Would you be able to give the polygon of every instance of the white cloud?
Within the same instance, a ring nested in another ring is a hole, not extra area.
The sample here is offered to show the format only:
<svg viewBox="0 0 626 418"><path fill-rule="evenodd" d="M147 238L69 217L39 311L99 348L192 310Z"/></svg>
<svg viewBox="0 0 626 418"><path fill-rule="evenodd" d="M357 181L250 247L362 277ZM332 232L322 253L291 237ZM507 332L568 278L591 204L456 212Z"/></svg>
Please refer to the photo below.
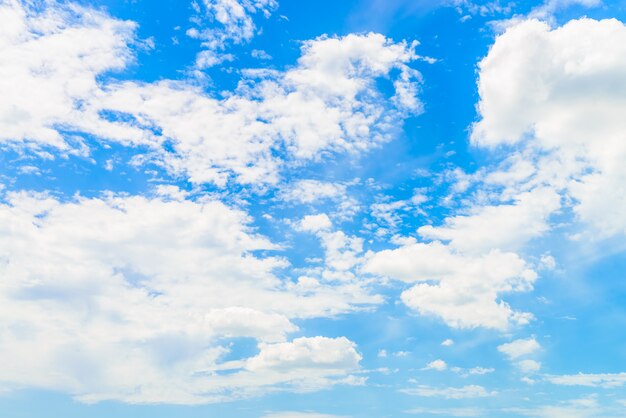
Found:
<svg viewBox="0 0 626 418"><path fill-rule="evenodd" d="M253 256L253 251L278 248L249 227L247 214L210 199L195 201L184 200L184 195L167 190L167 197L152 197L107 195L101 198L77 198L66 203L48 196L24 192L5 195L7 203L0 204L0 274L5 278L0 286L0 317L5 325L0 332L0 354L6 366L0 370L0 380L4 386L44 388L66 392L85 402L111 399L132 402L204 403L242 397L278 390L313 390L340 383L359 384L360 380L349 373L357 369L360 358L353 343L344 338L310 337L289 341L289 335L298 329L292 319L330 316L355 309L370 296L356 283L328 285L321 278L313 287L279 279L274 270L288 265L282 258ZM230 351L229 339L250 338L257 342L259 354L232 361L223 361Z"/></svg>
<svg viewBox="0 0 626 418"><path fill-rule="evenodd" d="M470 385L457 388L456 387L438 388L422 385L415 388L403 389L402 392L407 394L424 397L439 397L447 399L469 399L493 396L497 393L495 392L489 392L484 387L476 385Z"/></svg>
<svg viewBox="0 0 626 418"><path fill-rule="evenodd" d="M305 179L297 181L295 184L287 187L280 197L288 201L294 201L302 203L313 203L320 200L337 198L346 194L346 185L339 183L324 182L316 180Z"/></svg>
<svg viewBox="0 0 626 418"><path fill-rule="evenodd" d="M392 124L408 112L419 111L418 106L408 108L393 97L388 101L375 87L375 79L388 76L394 69L414 76L401 83L414 83L418 75L405 64L415 57L412 46L402 43L393 43L377 33L333 38L324 37L304 43L298 66L283 73L275 72L256 80L243 80L239 90L225 99L217 100L188 85L166 81L148 85L129 83L111 86L100 100L94 101L94 110L122 112L138 119L139 124L115 123L116 128L124 130L129 138L149 138L163 163L170 171L185 173L195 183L212 182L223 186L230 177L242 183L275 183L282 166L291 162L316 160L331 152L363 152L391 139L396 129ZM160 146L166 139L171 141L174 153L163 153ZM153 126L162 129L159 135L153 134ZM110 134L104 130L97 132L104 138Z"/></svg>
<svg viewBox="0 0 626 418"><path fill-rule="evenodd" d="M429 415L441 415L449 417L481 417L485 416L485 411L481 409L475 408L413 408L404 412L408 414Z"/></svg>
<svg viewBox="0 0 626 418"><path fill-rule="evenodd" d="M326 214L319 214L317 215L308 215L303 218L297 226L298 230L314 233L319 239L325 254L325 266L324 277L330 280L343 280L356 277L352 271L363 262L363 239L359 237L347 235L342 231L332 229L332 223Z"/></svg>
<svg viewBox="0 0 626 418"><path fill-rule="evenodd" d="M444 346L448 347L454 345L454 341L451 339L446 339L440 344L443 346Z"/></svg>
<svg viewBox="0 0 626 418"><path fill-rule="evenodd" d="M434 227L430 226L423 226L418 229L418 233L425 238L448 241L451 247L465 252L480 253L496 248L502 250L517 250L530 240L541 235L549 229L548 216L560 207L560 196L549 188L538 188L531 191L517 195L513 204L503 204L492 206L482 206L472 207L470 215L457 216L446 218L443 226Z"/></svg>
<svg viewBox="0 0 626 418"><path fill-rule="evenodd" d="M558 375L546 376L546 380L551 383L558 385L571 386L584 386L591 387L614 388L623 386L626 382L626 373L610 373L592 374L578 373L580 374L568 375Z"/></svg>
<svg viewBox="0 0 626 418"><path fill-rule="evenodd" d="M385 250L371 255L364 267L364 271L381 276L389 277L409 283L420 282L402 293L402 301L411 308L425 315L434 315L441 318L450 326L460 328L486 327L500 329L505 329L513 324L525 324L533 317L529 314L515 311L507 304L499 299L500 293L530 290L537 276L518 255L494 250L481 256L466 255L459 253L436 241L428 244L409 240L402 246L393 250Z"/></svg>
<svg viewBox="0 0 626 418"><path fill-rule="evenodd" d="M492 368L476 367L475 367L468 369L468 371L467 371L469 375L483 375L487 374L492 373L496 370Z"/></svg>
<svg viewBox="0 0 626 418"><path fill-rule="evenodd" d="M324 414L313 412L303 412L287 411L282 412L273 412L263 415L262 418L347 418L349 417L334 415Z"/></svg>
<svg viewBox="0 0 626 418"><path fill-rule="evenodd" d="M88 152L79 135L90 135L125 145L147 147L150 152L136 161L156 161L172 173L186 175L192 182L225 185L230 178L243 183L276 183L283 165L321 159L328 153L343 152L355 153L371 149L391 139L398 129L397 124L407 113L419 113L422 107L415 96L421 75L406 65L416 58L415 43L395 43L379 34L349 35L342 37L322 37L303 43L299 64L286 71L248 72L236 90L219 99L209 95L200 88L181 81L163 80L155 83L117 82L104 78L99 84L95 78L113 69L123 69L132 58L130 43L134 42L134 23L118 21L102 13L72 5L63 6L47 4L43 11L33 12L14 1L0 8L0 44L5 52L0 62L4 74L0 86L5 105L0 105L0 139L21 147L26 142L39 151L47 146L49 151ZM390 96L378 89L375 83L382 78L388 79L396 86ZM64 135L63 129L78 133L74 136Z"/></svg>
<svg viewBox="0 0 626 418"><path fill-rule="evenodd" d="M299 222L298 227L299 230L309 232L318 232L330 229L332 226L332 222L326 214L318 214L316 215L307 215Z"/></svg>
<svg viewBox="0 0 626 418"><path fill-rule="evenodd" d="M447 370L448 366L446 362L440 359L438 359L429 363L425 366L423 370L431 370L442 371Z"/></svg>
<svg viewBox="0 0 626 418"><path fill-rule="evenodd" d="M499 351L507 355L512 360L525 356L533 354L541 349L541 345L538 343L534 337L526 339L520 339L512 341L513 342L503 344L497 347Z"/></svg>
<svg viewBox="0 0 626 418"><path fill-rule="evenodd" d="M566 8L577 5L589 8L598 6L602 4L602 0L546 0L542 5L532 9L528 17L532 18L552 20L555 13Z"/></svg>
<svg viewBox="0 0 626 418"><path fill-rule="evenodd" d="M218 64L223 61L225 56L230 55L223 52L229 46L233 44L240 44L249 42L255 35L257 30L254 20L254 15L261 14L267 19L278 6L278 2L274 0L194 0L192 4L197 13L192 20L198 26L187 30L187 36L202 40L202 46L207 49L198 54L196 61L196 66L201 69L207 68ZM207 56L213 59L206 60Z"/></svg>
<svg viewBox="0 0 626 418"><path fill-rule="evenodd" d="M559 402L554 405L548 405L538 406L534 408L508 408L503 412L518 414L531 417L544 418L560 418L564 417L579 418L617 418L623 415L619 410L613 411L609 408L600 405L594 394L585 398L573 399Z"/></svg>
<svg viewBox="0 0 626 418"><path fill-rule="evenodd" d="M42 12L26 3L15 1L0 2L0 72L0 95L4 98L0 103L0 142L26 143L52 146L64 151L82 152L80 143L69 144L71 137L62 135L61 129L80 126L82 121L82 104L100 90L96 78L109 71L122 69L133 59L127 45L134 40L135 23L113 19L100 12L74 5L48 7Z"/></svg>
<svg viewBox="0 0 626 418"><path fill-rule="evenodd" d="M533 360L528 359L517 362L516 365L521 372L529 374L538 372L541 368L541 364L540 362Z"/></svg>
<svg viewBox="0 0 626 418"><path fill-rule="evenodd" d="M540 184L549 184L556 190L564 191L577 218L590 228L589 239L607 238L626 231L626 216L621 209L626 205L626 170L622 163L626 157L626 122L621 111L626 105L626 76L626 27L615 19L599 21L585 18L571 21L553 30L547 23L531 20L518 22L497 38L487 57L480 64L479 89L480 97L479 108L481 120L474 125L471 141L477 145L489 147L514 145L535 168L530 175L517 182L517 189L530 188Z"/></svg>

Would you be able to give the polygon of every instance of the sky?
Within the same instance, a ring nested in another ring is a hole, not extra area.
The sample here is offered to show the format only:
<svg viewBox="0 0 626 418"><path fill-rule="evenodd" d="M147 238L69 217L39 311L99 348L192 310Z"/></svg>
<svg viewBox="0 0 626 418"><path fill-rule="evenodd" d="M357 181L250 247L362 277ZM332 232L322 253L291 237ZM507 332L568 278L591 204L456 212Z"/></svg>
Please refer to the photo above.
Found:
<svg viewBox="0 0 626 418"><path fill-rule="evenodd" d="M0 0L0 416L10 418L141 418L384 418L401 417L626 418L626 107L626 2L619 0L474 1L468 0L72 0Z"/></svg>

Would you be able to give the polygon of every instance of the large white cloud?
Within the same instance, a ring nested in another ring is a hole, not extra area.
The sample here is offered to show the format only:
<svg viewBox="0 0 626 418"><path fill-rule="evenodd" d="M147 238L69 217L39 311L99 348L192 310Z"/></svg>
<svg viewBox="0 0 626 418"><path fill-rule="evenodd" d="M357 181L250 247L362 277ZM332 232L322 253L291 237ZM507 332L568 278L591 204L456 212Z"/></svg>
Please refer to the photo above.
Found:
<svg viewBox="0 0 626 418"><path fill-rule="evenodd" d="M1 139L19 145L27 141L33 146L47 146L76 151L76 136L87 134L133 146L146 146L152 151L144 158L159 162L173 173L186 175L192 182L224 185L230 177L242 183L276 183L282 165L322 159L328 153L365 151L388 140L398 131L399 121L409 113L420 113L421 105L416 96L421 75L406 64L417 58L414 43L395 43L379 34L348 35L344 37L321 37L304 43L298 64L285 71L246 70L237 89L223 97L213 97L192 83L168 80L152 83L95 81L109 70L122 68L131 59L134 23L118 21L102 13L72 5L46 7L36 13L15 0L2 5L0 11L0 44L2 48L0 93L7 99L0 108ZM393 93L386 94L376 86L379 79L388 79L393 85Z"/></svg>
<svg viewBox="0 0 626 418"><path fill-rule="evenodd" d="M188 85L166 81L154 84L127 83L109 86L104 94L92 103L93 113L104 111L120 112L136 118L137 123L113 123L117 129L125 129L127 136L140 143L147 137L151 139L156 150L160 150L163 142L170 140L174 153L160 153L163 163L172 171L185 173L194 182L212 182L223 185L231 176L241 183L272 183L277 181L280 167L288 162L316 160L331 152L357 152L367 150L388 140L397 129L394 125L407 112L419 112L420 104L416 98L416 81L419 75L405 64L415 58L413 46L403 43L393 43L381 35L367 34L333 38L324 37L305 43L297 66L285 72L250 72L255 78L244 79L238 90L224 99L215 99ZM386 99L375 86L375 81L390 74L395 68L401 72L395 82L395 96ZM108 128L95 132L105 138L109 135ZM154 128L161 130L155 135Z"/></svg>
<svg viewBox="0 0 626 418"><path fill-rule="evenodd" d="M406 305L422 314L437 316L453 327L464 328L485 327L503 330L514 324L525 324L532 318L531 314L515 311L508 304L501 300L501 295L505 293L530 290L537 277L536 273L517 254L494 249L480 255L460 253L437 241L429 243L419 243L414 240L407 240L403 245L395 249L381 251L371 255L364 268L366 272L416 284L402 293L402 300Z"/></svg>
<svg viewBox="0 0 626 418"><path fill-rule="evenodd" d="M616 20L579 19L553 29L547 23L532 19L515 22L499 37L479 66L480 120L472 127L472 144L491 150L496 149L506 158L496 166L480 170L457 185L458 191L467 193L462 212L444 219L443 224L418 228L418 233L423 239L436 241L423 243L409 242L397 249L379 252L369 262L368 271L409 282L424 281L403 293L403 302L421 313L438 315L452 326L486 326L503 329L510 324L527 322L529 315L519 316L498 298L502 292L531 289L536 276L521 256L529 241L542 237L553 230L552 216L559 214L561 223L571 213L586 226L590 237L609 237L626 231L626 168L626 119L622 116L626 105L626 27Z"/></svg>
<svg viewBox="0 0 626 418"><path fill-rule="evenodd" d="M65 202L46 196L23 192L6 195L7 203L0 205L0 341L0 354L5 365L0 372L0 383L7 388L34 387L65 391L84 401L115 399L130 402L200 403L247 396L278 389L311 390L342 382L360 383L348 373L358 368L360 357L353 343L344 338L299 338L289 342L288 336L299 329L291 320L332 315L354 309L354 305L375 300L355 283L331 286L320 279L313 288L279 278L275 270L287 264L282 258L254 256L254 251L277 248L250 228L246 214L209 199L194 201L171 198L109 195L101 198L79 198ZM245 337L258 343L259 354L226 362L225 355L237 356L229 341Z"/></svg>
<svg viewBox="0 0 626 418"><path fill-rule="evenodd" d="M498 37L486 58L480 64L479 90L480 96L479 109L481 118L474 126L472 140L474 144L487 147L506 146L521 149L526 159L534 164L534 173L520 180L521 187L532 187L537 184L549 184L565 193L573 199L573 208L578 218L591 227L596 237L606 237L626 231L626 214L621 208L626 207L626 170L623 162L626 157L626 119L622 116L626 104L626 27L617 20L578 19L553 29L548 24L535 20L522 21L511 27Z"/></svg>
<svg viewBox="0 0 626 418"><path fill-rule="evenodd" d="M122 68L133 58L127 46L132 39L136 24L113 19L102 13L72 5L65 7L48 7L43 10L28 7L16 0L0 1L0 95L4 98L0 103L0 141L25 141L53 146L65 150L69 150L68 138L58 131L81 124L81 104L90 98L99 89L96 77L108 71Z"/></svg>

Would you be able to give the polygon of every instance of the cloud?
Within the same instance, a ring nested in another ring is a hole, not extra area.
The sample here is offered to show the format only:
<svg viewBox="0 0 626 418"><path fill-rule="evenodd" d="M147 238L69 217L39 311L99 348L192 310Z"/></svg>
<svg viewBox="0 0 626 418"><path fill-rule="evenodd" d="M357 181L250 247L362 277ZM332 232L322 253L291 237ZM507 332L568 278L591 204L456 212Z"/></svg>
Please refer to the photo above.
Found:
<svg viewBox="0 0 626 418"><path fill-rule="evenodd" d="M329 218L326 214L319 214L315 215L307 215L299 222L298 227L299 230L309 232L318 232L330 229L332 227L332 223Z"/></svg>
<svg viewBox="0 0 626 418"><path fill-rule="evenodd" d="M303 412L287 411L282 412L273 412L263 415L262 418L348 418L350 417L343 416L324 414L313 412Z"/></svg>
<svg viewBox="0 0 626 418"><path fill-rule="evenodd" d="M533 373L538 372L541 368L541 363L537 361L527 359L516 363L516 365L521 372L529 374L529 373Z"/></svg>
<svg viewBox="0 0 626 418"><path fill-rule="evenodd" d="M427 364L423 370L431 370L442 371L446 370L448 366L446 362L440 359L437 359Z"/></svg>
<svg viewBox="0 0 626 418"><path fill-rule="evenodd" d="M567 386L582 386L591 387L614 388L623 386L626 382L626 373L610 373L592 374L578 373L580 374L568 375L558 375L546 376L547 381L553 384Z"/></svg>
<svg viewBox="0 0 626 418"><path fill-rule="evenodd" d="M525 356L530 355L536 352L541 349L541 345L538 343L534 337L526 339L520 339L512 341L513 342L503 344L497 347L499 351L507 355L512 360Z"/></svg>
<svg viewBox="0 0 626 418"><path fill-rule="evenodd" d="M324 182L316 180L306 179L298 181L285 189L281 196L285 201L293 201L301 203L314 203L321 200L332 199L345 195L346 191L346 185L339 183Z"/></svg>
<svg viewBox="0 0 626 418"><path fill-rule="evenodd" d="M245 397L278 390L313 390L340 383L358 384L362 381L349 373L358 368L360 357L353 343L344 338L309 337L290 340L289 335L298 330L293 319L330 316L355 309L370 296L358 284L349 282L329 284L320 278L313 287L279 277L276 271L289 265L280 257L253 255L262 250L278 250L276 246L250 228L247 214L206 197L194 202L169 189L165 196L149 197L108 194L98 198L78 197L65 202L47 195L24 192L7 194L0 208L0 273L4 279L0 288L0 317L5 325L0 344L0 353L7 366L0 371L0 381L9 388L31 387L63 391L86 403L108 399L134 403L205 403ZM256 342L258 352L250 357L232 359L241 338Z"/></svg>
<svg viewBox="0 0 626 418"><path fill-rule="evenodd" d="M572 6L578 5L586 8L590 8L599 6L602 4L602 0L546 0L543 4L532 9L528 16L530 18L552 20L555 13Z"/></svg>
<svg viewBox="0 0 626 418"><path fill-rule="evenodd" d="M472 207L469 215L456 216L446 218L442 226L434 227L429 225L418 228L418 233L428 239L449 241L449 246L461 251L479 253L495 248L502 250L517 250L533 238L539 237L549 229L548 216L560 207L560 198L558 194L549 188L539 188L515 196L515 202L511 204L506 204Z"/></svg>
<svg viewBox="0 0 626 418"><path fill-rule="evenodd" d="M408 414L427 415L439 415L457 417L480 417L485 416L485 411L481 409L475 408L413 408L404 412Z"/></svg>
<svg viewBox="0 0 626 418"><path fill-rule="evenodd" d="M301 55L296 66L284 71L247 71L236 90L221 98L214 97L187 81L162 80L154 83L122 82L103 76L112 70L123 69L133 58L135 23L116 20L103 13L69 4L63 6L50 3L36 13L16 1L2 5L0 16L0 43L5 51L1 63L8 71L0 83L0 88L7 100L0 107L1 140L22 148L26 145L41 153L73 152L88 153L88 139L94 137L132 147L140 147L145 156L135 156L135 162L153 162L166 168L171 174L184 175L195 183L214 183L223 187L230 179L244 184L277 183L281 169L286 165L320 160L327 154L364 152L390 140L398 131L398 125L405 116L422 112L417 96L421 75L407 65L416 58L416 43L395 42L375 33L337 37L324 36L303 43ZM377 89L377 81L385 78L395 87L389 92Z"/></svg>
<svg viewBox="0 0 626 418"><path fill-rule="evenodd" d="M393 43L379 34L365 34L335 38L323 37L304 43L298 65L290 70L259 75L256 79L244 79L238 91L221 100L215 99L186 84L165 81L154 84L127 83L110 86L100 100L94 101L93 110L97 112L115 112L132 116L140 123L111 122L119 129L124 130L129 138L149 138L163 165L173 173L185 173L194 184L212 182L222 186L231 178L243 184L277 182L281 167L287 164L318 160L327 154L338 152L355 153L368 150L391 139L397 129L392 125L409 112L419 112L419 102L410 102L411 94L416 93L418 74L405 64L415 58L414 47L404 43ZM374 87L376 80L387 77L394 69L400 72L394 96L386 97ZM162 146L167 140L175 153L163 152ZM97 134L106 138L108 133L105 129Z"/></svg>
<svg viewBox="0 0 626 418"><path fill-rule="evenodd" d="M27 2L9 1L0 3L0 46L2 50L0 65L2 72L0 79L0 90L4 99L0 104L0 142L23 143L33 147L45 145L67 152L81 152L80 142L71 144L71 136L63 134L63 130L81 126L83 113L81 105L99 91L97 78L111 71L123 69L133 58L128 46L134 41L135 23L113 19L101 12L71 4L47 7L42 12Z"/></svg>
<svg viewBox="0 0 626 418"><path fill-rule="evenodd" d="M196 14L191 20L197 25L186 32L188 36L202 41L202 47L206 49L198 54L196 60L196 66L201 70L218 64L226 59L232 60L232 55L222 52L231 45L247 43L256 35L257 29L254 19L254 15L261 14L267 19L278 6L278 2L274 0L203 0L191 2Z"/></svg>
<svg viewBox="0 0 626 418"><path fill-rule="evenodd" d="M410 283L420 282L402 293L401 298L406 305L424 315L434 315L445 321L449 326L459 328L470 328L481 327L504 329L513 324L525 324L533 317L529 314L514 311L504 302L499 300L499 293L531 290L536 275L519 256L513 253L507 253L493 250L486 254L477 256L458 253L440 242L422 243L409 240L403 246L392 250L385 250L372 254L363 268L366 272Z"/></svg>
<svg viewBox="0 0 626 418"><path fill-rule="evenodd" d="M626 76L626 26L614 19L600 21L582 18L553 29L548 24L535 20L524 20L510 27L497 38L488 55L479 65L480 120L473 126L472 141L475 145L491 148L503 145L513 153L518 153L531 164L532 170L516 182L514 187L519 190L528 190L542 184L550 184L554 190L561 190L576 218L589 231L587 237L595 241L626 232L626 217L621 209L626 203L626 170L621 163L626 156L624 136L626 123L620 111L625 106ZM515 166L508 171L514 174Z"/></svg>
<svg viewBox="0 0 626 418"><path fill-rule="evenodd" d="M480 398L494 396L497 392L488 392L484 387L476 385L470 385L457 388L456 387L438 388L422 385L421 385L415 388L403 389L401 392L411 395L423 397L438 397L448 399L467 399Z"/></svg>
<svg viewBox="0 0 626 418"><path fill-rule="evenodd" d="M617 418L622 415L621 411L599 405L595 395L584 398L561 401L554 405L545 405L532 408L508 408L503 412L517 414L525 416L541 418L559 418L563 417L582 418L602 418L606 417Z"/></svg>

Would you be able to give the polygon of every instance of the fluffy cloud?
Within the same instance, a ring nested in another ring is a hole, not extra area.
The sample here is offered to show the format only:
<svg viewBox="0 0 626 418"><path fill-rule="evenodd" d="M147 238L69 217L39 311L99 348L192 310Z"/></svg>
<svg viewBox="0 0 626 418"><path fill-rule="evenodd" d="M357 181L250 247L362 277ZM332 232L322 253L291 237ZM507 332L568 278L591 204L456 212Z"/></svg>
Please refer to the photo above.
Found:
<svg viewBox="0 0 626 418"><path fill-rule="evenodd" d="M541 368L541 363L537 361L528 359L527 360L523 360L517 363L516 364L516 365L521 372L529 374L532 373L538 372Z"/></svg>
<svg viewBox="0 0 626 418"><path fill-rule="evenodd" d="M424 370L431 370L442 371L447 370L448 366L446 362L440 359L438 359L429 363L425 366Z"/></svg>
<svg viewBox="0 0 626 418"><path fill-rule="evenodd" d="M450 247L466 252L479 253L495 248L502 250L517 250L533 238L539 237L549 229L548 216L560 207L560 196L550 188L538 188L528 192L522 193L516 196L513 203L487 206L478 206L471 208L471 214L446 218L442 226L434 227L429 225L418 228L418 233L424 238L449 241Z"/></svg>
<svg viewBox="0 0 626 418"><path fill-rule="evenodd" d="M301 56L296 66L286 71L246 71L238 89L222 98L212 97L198 87L181 81L164 80L152 84L133 82L117 83L109 79L97 83L96 78L108 71L123 68L133 55L128 43L133 42L134 23L121 22L101 13L69 4L65 6L51 5L36 13L15 1L2 6L0 17L0 43L7 52L0 62L4 76L0 88L7 104L0 110L3 140L75 151L67 131L146 148L151 151L143 160L157 161L173 173L186 175L192 182L224 185L230 177L244 184L277 182L280 168L286 164L320 159L326 154L336 152L358 152L370 149L392 138L401 119L409 113L419 113L422 107L416 96L421 75L407 64L416 58L415 43L395 43L379 34L349 35L342 37L323 37L303 43ZM395 86L390 96L377 88L376 82L384 77Z"/></svg>
<svg viewBox="0 0 626 418"><path fill-rule="evenodd" d="M345 195L346 191L346 184L325 182L314 180L306 179L297 181L296 183L285 189L281 196L285 200L290 201L294 201L302 203L312 203L326 199L333 199Z"/></svg>
<svg viewBox="0 0 626 418"><path fill-rule="evenodd" d="M174 153L159 152L162 162L170 171L185 173L195 183L212 182L223 186L230 176L242 183L272 183L277 181L279 168L289 162L315 160L327 153L364 151L390 139L395 129L393 125L408 111L419 111L419 103L403 92L416 89L415 83L418 75L405 64L415 58L413 47L405 43L393 43L381 35L367 34L333 38L324 37L305 43L297 66L283 73L252 73L258 78L243 80L238 91L221 100L215 99L188 85L166 81L155 84L126 83L110 87L101 98L93 102L93 112L111 111L132 116L139 122L130 124L118 120L113 124L140 143L146 136L150 138L155 149L162 151L162 144L169 140ZM375 87L375 80L389 75L395 68L401 74L396 82L396 94L387 100ZM109 134L106 130L97 133L104 137Z"/></svg>
<svg viewBox="0 0 626 418"><path fill-rule="evenodd" d="M418 234L428 243L408 242L399 248L376 253L366 267L367 271L412 283L422 281L402 294L404 303L421 313L439 316L453 327L484 326L503 329L511 324L528 322L530 315L516 312L499 299L499 293L531 289L536 276L515 251L523 251L527 243L548 233L552 228L551 216L572 213L588 228L590 238L606 238L626 231L626 217L622 209L626 204L626 170L623 163L626 157L626 124L620 110L625 107L626 75L626 26L615 20L579 19L553 30L547 23L534 20L518 21L501 34L479 66L480 119L473 127L471 139L474 145L488 149L504 150L505 159L496 169L488 168L475 173L457 192L470 192L461 213L444 219L443 224L418 228Z"/></svg>
<svg viewBox="0 0 626 418"><path fill-rule="evenodd" d="M626 170L622 163L626 157L626 123L621 111L625 106L626 76L626 27L617 20L578 19L552 30L548 24L534 20L521 21L510 27L498 38L487 56L480 64L479 90L480 96L479 108L481 120L475 124L472 134L473 144L486 147L507 146L520 151L533 167L532 172L518 181L518 188L530 188L540 184L548 184L566 194L578 219L592 228L593 236L603 238L626 231L626 217L621 209L626 205Z"/></svg>
<svg viewBox="0 0 626 418"><path fill-rule="evenodd" d="M422 385L415 388L401 390L403 393L423 397L439 397L449 399L468 399L494 396L497 392L489 392L484 387L476 385L471 385L455 388L457 387L438 388Z"/></svg>
<svg viewBox="0 0 626 418"><path fill-rule="evenodd" d="M568 7L577 5L589 8L598 6L602 4L602 0L546 0L542 5L535 8L530 12L529 17L541 19L551 19L553 14L560 10L565 9Z"/></svg>
<svg viewBox="0 0 626 418"><path fill-rule="evenodd" d="M547 376L546 380L551 383L558 385L571 386L579 386L596 387L611 388L620 387L626 384L626 373L618 373L588 374L581 373L573 375Z"/></svg>
<svg viewBox="0 0 626 418"><path fill-rule="evenodd" d="M529 314L515 311L507 304L499 299L499 293L530 290L537 274L529 268L524 260L515 254L493 250L481 256L464 255L439 242L421 243L409 240L402 246L393 250L385 250L372 255L363 269L369 273L389 277L409 283L420 282L402 293L402 300L406 305L422 314L440 316L449 326L461 328L486 327L500 329L505 329L512 324L523 324L533 317Z"/></svg>
<svg viewBox="0 0 626 418"><path fill-rule="evenodd" d="M349 417L335 415L323 414L312 412L304 412L287 411L283 412L273 412L265 415L261 418L347 418Z"/></svg>
<svg viewBox="0 0 626 418"><path fill-rule="evenodd" d="M69 152L72 136L63 134L63 130L81 125L83 112L80 107L99 90L96 78L109 71L124 68L132 58L128 45L134 38L135 23L116 20L100 12L85 9L76 5L49 7L42 12L38 8L25 6L20 2L13 0L0 3L0 94L4 98L0 104L0 141L33 143L52 146ZM80 150L79 144L72 144Z"/></svg>
<svg viewBox="0 0 626 418"><path fill-rule="evenodd" d="M520 339L507 343L498 346L498 351L499 351L505 354L511 359L515 359L532 354L541 349L541 345L538 343L534 337L526 339Z"/></svg>
<svg viewBox="0 0 626 418"><path fill-rule="evenodd" d="M425 415L423 414L432 415L439 415L451 417L481 417L485 415L485 411L481 409L475 408L413 408L404 412L410 414Z"/></svg>
<svg viewBox="0 0 626 418"><path fill-rule="evenodd" d="M0 316L3 326L0 332L0 353L7 366L0 371L1 386L46 388L64 391L85 402L112 399L134 402L200 403L247 396L274 390L311 390L343 382L353 384L360 382L348 373L358 368L360 357L353 343L344 338L298 338L289 342L288 335L298 330L292 319L324 316L349 311L360 297L371 298L354 284L327 286L320 280L313 289L278 278L276 270L287 265L285 260L275 257L258 257L253 252L277 248L250 228L247 214L210 199L193 201L170 197L110 196L99 198L80 198L64 202L48 196L29 193L11 193L0 207ZM226 362L225 357L237 352L230 346L243 337L258 342L258 355Z"/></svg>
<svg viewBox="0 0 626 418"><path fill-rule="evenodd" d="M250 41L256 33L256 27L253 16L257 14L263 14L267 19L279 4L274 0L202 0L191 2L197 15L191 20L196 23L196 27L189 29L186 34L193 38L202 40L202 47L207 49L198 54L196 61L196 66L201 69L213 66L225 60L232 60L232 55L223 52L230 44L240 44Z"/></svg>

